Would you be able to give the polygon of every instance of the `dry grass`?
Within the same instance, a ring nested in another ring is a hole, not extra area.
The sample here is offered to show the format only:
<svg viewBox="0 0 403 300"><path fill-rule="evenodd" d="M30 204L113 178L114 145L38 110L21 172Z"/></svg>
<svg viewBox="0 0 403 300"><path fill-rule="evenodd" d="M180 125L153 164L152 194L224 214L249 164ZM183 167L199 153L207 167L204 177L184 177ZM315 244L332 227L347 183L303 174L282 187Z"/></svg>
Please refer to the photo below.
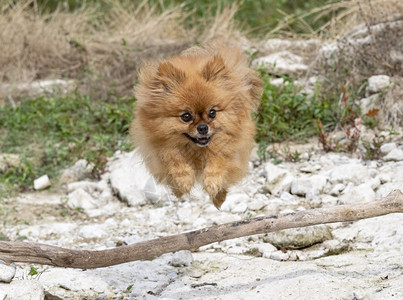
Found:
<svg viewBox="0 0 403 300"><path fill-rule="evenodd" d="M136 70L143 60L154 59L176 54L196 42L201 42L221 36L230 37L236 35L233 18L237 9L236 5L224 7L198 27L187 29L184 24L187 15L181 6L172 7L161 12L154 6L150 6L145 0L136 5L131 2L112 1L106 13L102 14L92 7L86 7L74 12L66 12L60 9L52 13L41 13L34 0L17 1L17 4L0 4L0 83L14 84L30 82L34 80L50 78L71 78L78 79L80 88L87 92L95 91L98 96L104 96L112 91L118 96L131 94L131 89L136 79Z"/></svg>
<svg viewBox="0 0 403 300"><path fill-rule="evenodd" d="M338 38L350 30L357 25L364 23L368 25L374 25L385 21L403 13L403 2L400 0L343 0L324 5L302 14L294 15L284 15L284 22L281 23L267 34L268 37L279 36L314 38L319 38L323 40L330 40ZM315 29L310 25L322 18L326 18L330 21ZM295 28L300 32L297 35ZM292 28L291 24L295 25Z"/></svg>

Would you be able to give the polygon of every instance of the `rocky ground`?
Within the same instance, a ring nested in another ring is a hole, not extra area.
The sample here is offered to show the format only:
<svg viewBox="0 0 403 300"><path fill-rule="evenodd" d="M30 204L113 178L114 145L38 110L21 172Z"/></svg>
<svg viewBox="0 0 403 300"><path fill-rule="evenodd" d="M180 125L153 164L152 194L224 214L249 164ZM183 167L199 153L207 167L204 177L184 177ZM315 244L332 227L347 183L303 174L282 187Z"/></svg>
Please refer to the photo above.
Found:
<svg viewBox="0 0 403 300"><path fill-rule="evenodd" d="M7 199L1 205L0 240L39 242L74 249L99 250L116 247L229 222L265 215L281 214L315 208L376 201L395 189L403 190L403 146L402 135L388 137L388 132L376 132L377 136L386 136L378 160L363 160L362 147L353 155L326 153L318 149L317 141L310 144L287 146L286 150L297 162L260 161L254 152L251 159L249 176L231 190L221 210L217 210L199 188L195 188L189 198L178 200L165 188L156 184L147 172L136 152L115 154L110 160L106 171L98 182L88 180L93 166L82 160L65 171L59 183L49 182L46 176L35 182L38 190L52 185L50 189ZM138 261L105 268L86 270L62 268L17 263L12 265L0 264L0 299L180 299L403 299L403 214L392 214L351 223L341 223L300 228L230 240L205 246L193 253L186 251L165 254L151 261ZM334 58L349 58L360 49L368 49L368 28L361 26L346 35L344 44L323 44L318 41L293 41L271 40L259 46L260 53L254 64L276 71L300 77L307 94L312 93L314 84L322 77L309 71L320 60L328 61L327 65L334 65ZM357 103L364 113L379 109L379 122L386 127L402 127L403 104L402 100L403 80L401 76L378 75L368 79L365 97ZM390 45L390 63L395 66L402 61L400 39L392 38L397 43ZM357 124L361 139L371 142L376 136L374 131ZM388 26L374 26L371 31L383 36L383 30L402 26L402 21L394 21ZM340 145L348 139L347 132L338 132L331 138ZM16 158L9 154L5 166ZM0 171L5 160L4 155L0 159ZM386 70L380 69L375 74L386 74ZM279 144L277 150L286 149ZM299 53L313 53L307 56Z"/></svg>
<svg viewBox="0 0 403 300"><path fill-rule="evenodd" d="M276 165L271 162L261 162L252 154L249 177L232 189L220 212L216 210L205 194L196 187L187 199L178 200L165 188L156 184L144 168L136 152L118 153L109 161L107 171L99 182L87 181L86 177L92 166L81 160L63 173L61 186L47 191L21 195L6 202L7 213L0 227L0 232L10 240L32 241L76 249L106 249L228 222L264 215L280 214L307 209L373 201L386 195L394 189L403 189L403 145L397 141L382 145L382 160L366 161L342 154L324 153L314 144L293 146L301 153L299 162L283 162ZM131 299L140 298L190 299L259 299L263 297L277 299L403 299L403 217L400 213L355 222L314 226L230 240L205 246L193 253L186 251L166 254L151 261L140 261L92 270L69 269L35 265L38 274L30 276L31 264L0 265L0 299Z"/></svg>

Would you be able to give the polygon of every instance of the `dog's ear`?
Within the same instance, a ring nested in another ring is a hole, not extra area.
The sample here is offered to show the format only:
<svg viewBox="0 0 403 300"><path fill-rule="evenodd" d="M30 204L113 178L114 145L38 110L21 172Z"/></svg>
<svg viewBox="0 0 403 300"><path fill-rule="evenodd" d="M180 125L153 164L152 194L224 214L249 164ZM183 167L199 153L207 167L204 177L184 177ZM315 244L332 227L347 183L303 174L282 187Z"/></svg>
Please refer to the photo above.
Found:
<svg viewBox="0 0 403 300"><path fill-rule="evenodd" d="M166 91L170 92L174 86L179 84L183 82L185 78L185 73L182 71L178 69L169 62L161 62L158 67L157 76L157 81L158 83L163 85Z"/></svg>
<svg viewBox="0 0 403 300"><path fill-rule="evenodd" d="M218 55L215 55L214 57L207 62L202 71L202 75L207 81L211 81L216 79L220 77L224 78L227 76L228 72L226 68L222 57Z"/></svg>

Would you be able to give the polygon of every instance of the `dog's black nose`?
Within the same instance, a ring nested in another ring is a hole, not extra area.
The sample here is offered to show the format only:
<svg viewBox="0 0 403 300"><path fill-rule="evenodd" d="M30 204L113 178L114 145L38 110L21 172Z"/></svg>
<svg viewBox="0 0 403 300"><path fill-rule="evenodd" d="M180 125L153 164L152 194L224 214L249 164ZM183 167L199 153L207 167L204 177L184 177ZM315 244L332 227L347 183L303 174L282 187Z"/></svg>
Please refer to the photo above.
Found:
<svg viewBox="0 0 403 300"><path fill-rule="evenodd" d="M197 128L197 130L199 134L203 134L203 135L208 133L208 125L204 124L200 125L198 125Z"/></svg>

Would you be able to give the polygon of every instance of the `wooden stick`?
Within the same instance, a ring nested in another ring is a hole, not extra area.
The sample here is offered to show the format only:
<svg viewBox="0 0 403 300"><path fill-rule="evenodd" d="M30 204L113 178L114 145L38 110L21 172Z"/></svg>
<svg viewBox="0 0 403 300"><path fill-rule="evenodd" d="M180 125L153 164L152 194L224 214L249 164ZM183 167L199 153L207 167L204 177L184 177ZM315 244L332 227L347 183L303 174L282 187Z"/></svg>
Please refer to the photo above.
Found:
<svg viewBox="0 0 403 300"><path fill-rule="evenodd" d="M343 205L327 208L308 210L285 215L273 216L267 216L214 226L181 234L159 238L130 245L101 251L74 250L42 244L27 242L0 242L0 259L9 262L17 262L34 263L54 266L85 269L105 267L138 260L149 260L166 253L182 250L195 250L204 245L240 237L276 231L282 229L302 227L319 224L353 221L394 213L403 213L403 193L399 190L395 190L381 200L368 203L352 205Z"/></svg>

